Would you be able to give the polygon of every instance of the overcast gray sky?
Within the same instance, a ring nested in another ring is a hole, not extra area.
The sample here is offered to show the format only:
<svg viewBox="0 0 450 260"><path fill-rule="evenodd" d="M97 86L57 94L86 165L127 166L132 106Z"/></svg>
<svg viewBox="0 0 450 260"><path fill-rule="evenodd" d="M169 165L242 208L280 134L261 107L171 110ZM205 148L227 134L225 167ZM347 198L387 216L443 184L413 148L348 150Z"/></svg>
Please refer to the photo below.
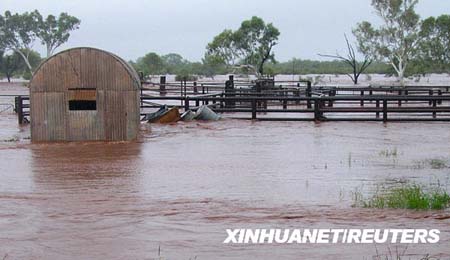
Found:
<svg viewBox="0 0 450 260"><path fill-rule="evenodd" d="M207 44L212 38L226 28L237 29L242 21L256 15L261 17L267 22L272 22L281 32L279 43L275 49L277 60L285 61L295 57L306 59L319 59L316 53L332 53L345 49L344 32L351 36L351 29L362 20L377 22L378 20L370 5L371 0L207 0L130 0L126 1L112 0L107 1L93 0L0 0L0 11L10 10L14 12L30 11L37 9L44 15L66 12L81 19L81 28L73 33L69 41L58 50L78 46L88 46L100 48L113 52L126 59L135 59L149 52L165 54L175 52L190 60L197 61L202 59ZM421 0L417 11L422 17L435 16L450 12L450 0ZM36 48L43 54L43 49L36 44Z"/></svg>

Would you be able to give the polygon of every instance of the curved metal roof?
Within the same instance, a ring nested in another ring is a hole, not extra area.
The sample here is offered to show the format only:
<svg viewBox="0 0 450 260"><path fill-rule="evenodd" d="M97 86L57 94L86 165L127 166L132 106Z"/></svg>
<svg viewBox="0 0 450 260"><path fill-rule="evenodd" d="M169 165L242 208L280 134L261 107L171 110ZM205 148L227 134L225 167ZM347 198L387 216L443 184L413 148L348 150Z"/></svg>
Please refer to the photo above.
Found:
<svg viewBox="0 0 450 260"><path fill-rule="evenodd" d="M41 62L35 71L33 75L36 75L43 65L47 63L48 61L61 54L71 51L80 49L80 50L84 49L93 50L107 54L115 58L125 69L130 75L132 78L136 87L139 89L141 86L141 82L138 74L134 68L127 62L120 57L115 54L101 49L90 47L76 47L74 48L70 48L57 53L48 58ZM31 80L30 82L34 81L33 80L33 76Z"/></svg>

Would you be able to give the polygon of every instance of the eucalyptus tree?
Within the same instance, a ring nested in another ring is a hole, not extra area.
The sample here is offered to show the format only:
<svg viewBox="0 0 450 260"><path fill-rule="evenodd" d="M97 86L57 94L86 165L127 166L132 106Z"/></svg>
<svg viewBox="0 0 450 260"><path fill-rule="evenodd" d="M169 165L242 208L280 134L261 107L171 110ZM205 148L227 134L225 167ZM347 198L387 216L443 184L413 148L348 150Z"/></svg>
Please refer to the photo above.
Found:
<svg viewBox="0 0 450 260"><path fill-rule="evenodd" d="M1 57L0 58L0 73L1 73L6 77L8 82L11 82L11 78L17 73L24 68L24 63L22 57L16 52L9 54L4 55L4 53L0 52Z"/></svg>
<svg viewBox="0 0 450 260"><path fill-rule="evenodd" d="M7 51L9 50L18 53L24 61L31 74L32 72L32 66L29 59L35 41L37 37L38 16L38 12L36 11L30 13L26 12L22 14L17 13L13 14L9 11L5 11L4 16L0 16L0 48Z"/></svg>
<svg viewBox="0 0 450 260"><path fill-rule="evenodd" d="M421 22L419 15L414 11L419 0L372 0L372 5L376 11L377 15L382 19L383 23L380 27L376 28L368 21L364 21L358 24L353 32L357 39L360 51L367 55L372 56L379 60L388 62L394 69L402 85L404 85L404 81L405 71L410 61L416 53L420 37L419 35Z"/></svg>
<svg viewBox="0 0 450 260"><path fill-rule="evenodd" d="M53 56L54 51L63 44L68 41L71 31L78 29L81 22L78 18L67 14L63 12L57 18L53 15L49 15L44 19L39 12L35 11L37 16L38 24L36 34L39 39L40 39L42 44L45 45L47 53L47 57Z"/></svg>
<svg viewBox="0 0 450 260"><path fill-rule="evenodd" d="M422 39L419 44L419 47L417 55L417 62L422 68L422 70L436 72L450 72L450 15L445 14L438 17L430 17L424 20L421 27L420 35Z"/></svg>
<svg viewBox="0 0 450 260"><path fill-rule="evenodd" d="M249 20L243 21L240 27L236 31L230 30L225 30L214 38L212 42L208 44L206 54L206 56L213 56L216 58L209 58L209 60L216 60L229 66L236 66L250 68L258 75L260 76L264 74L264 66L268 61L276 62L273 47L278 44L278 38L280 34L279 30L270 23L266 24L261 18L254 16Z"/></svg>

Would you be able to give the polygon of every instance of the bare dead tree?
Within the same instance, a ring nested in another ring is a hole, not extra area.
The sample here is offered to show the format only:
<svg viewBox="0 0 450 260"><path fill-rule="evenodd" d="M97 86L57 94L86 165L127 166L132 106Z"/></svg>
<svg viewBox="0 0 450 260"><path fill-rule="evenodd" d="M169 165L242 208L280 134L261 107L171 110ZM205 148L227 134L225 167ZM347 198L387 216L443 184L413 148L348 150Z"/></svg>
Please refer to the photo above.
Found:
<svg viewBox="0 0 450 260"><path fill-rule="evenodd" d="M319 56L332 58L342 60L352 68L353 72L352 74L347 74L352 80L355 85L358 84L358 80L361 74L373 63L373 59L370 57L366 55L364 58L363 62L359 62L356 57L356 53L354 48L350 43L346 35L344 35L347 44L348 52L347 57L342 56L338 53L335 54L337 55L330 55L318 54Z"/></svg>

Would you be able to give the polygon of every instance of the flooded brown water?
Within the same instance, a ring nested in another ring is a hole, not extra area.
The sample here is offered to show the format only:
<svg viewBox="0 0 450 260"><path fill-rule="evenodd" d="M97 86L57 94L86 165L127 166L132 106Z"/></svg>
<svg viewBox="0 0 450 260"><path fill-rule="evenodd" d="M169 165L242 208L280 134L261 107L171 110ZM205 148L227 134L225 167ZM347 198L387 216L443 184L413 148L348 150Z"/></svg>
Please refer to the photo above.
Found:
<svg viewBox="0 0 450 260"><path fill-rule="evenodd" d="M31 144L29 138L29 126L18 127L14 113L3 113L0 119L0 258L13 259L158 259L158 248L163 259L262 259L371 259L378 252L396 251L396 245L385 246L363 245L223 245L227 228L433 228L441 229L441 243L434 245L415 245L407 249L408 258L416 259L427 254L443 259L450 259L450 211L421 212L400 210L380 210L353 208L352 192L358 190L368 195L381 186L395 185L405 181L440 185L450 191L450 168L433 169L426 160L439 159L450 162L450 124L440 123L344 123L258 122L227 120L211 123L181 123L173 125L143 125L140 141L131 143L79 143Z"/></svg>

